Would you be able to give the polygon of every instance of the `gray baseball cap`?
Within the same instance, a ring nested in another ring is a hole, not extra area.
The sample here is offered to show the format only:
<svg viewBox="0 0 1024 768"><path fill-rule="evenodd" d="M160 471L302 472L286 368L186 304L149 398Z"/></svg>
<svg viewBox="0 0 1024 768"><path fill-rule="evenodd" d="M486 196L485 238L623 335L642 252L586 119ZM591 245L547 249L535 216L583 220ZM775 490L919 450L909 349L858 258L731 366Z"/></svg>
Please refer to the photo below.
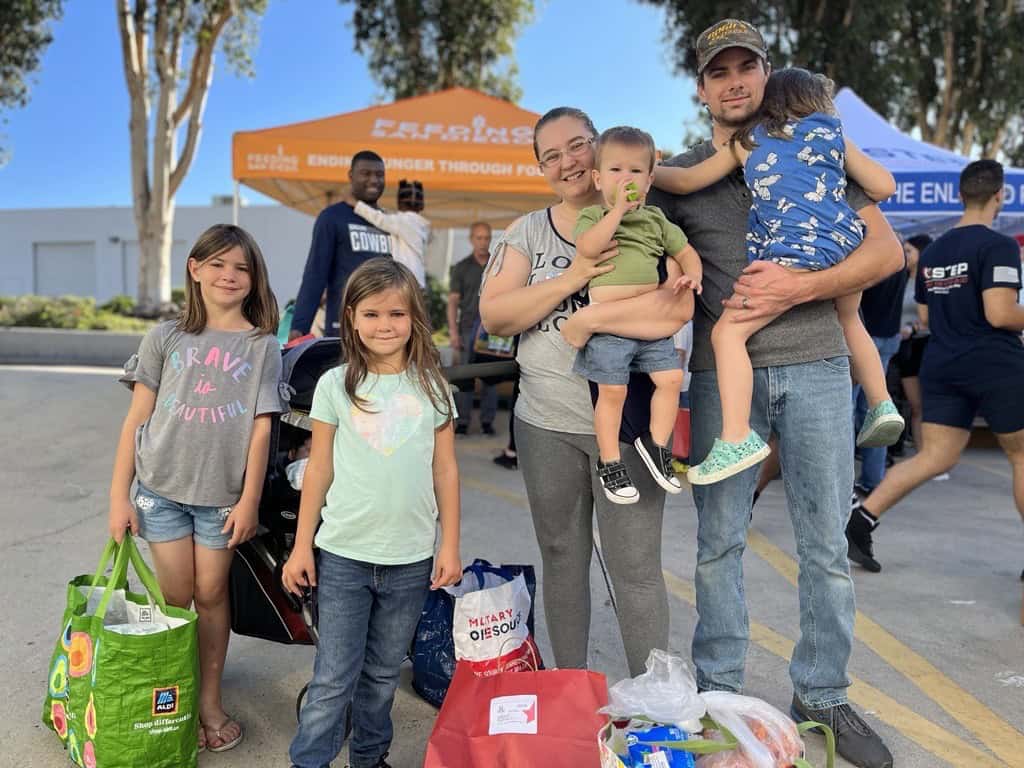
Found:
<svg viewBox="0 0 1024 768"><path fill-rule="evenodd" d="M719 53L729 48L738 47L750 50L767 62L768 52L764 39L756 28L747 22L735 19L723 19L702 32L695 44L697 59L697 72L698 76Z"/></svg>

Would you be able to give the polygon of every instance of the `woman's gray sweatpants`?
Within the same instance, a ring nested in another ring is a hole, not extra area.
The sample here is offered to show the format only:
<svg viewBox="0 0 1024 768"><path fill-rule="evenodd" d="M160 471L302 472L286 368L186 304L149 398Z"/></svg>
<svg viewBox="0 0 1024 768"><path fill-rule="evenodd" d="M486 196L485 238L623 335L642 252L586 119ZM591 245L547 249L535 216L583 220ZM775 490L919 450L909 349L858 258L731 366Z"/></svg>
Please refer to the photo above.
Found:
<svg viewBox="0 0 1024 768"><path fill-rule="evenodd" d="M654 481L632 445L622 445L622 456L642 499L634 505L615 505L606 499L596 476L598 453L595 436L563 433L535 427L516 418L515 429L517 449L543 565L542 585L546 623L558 668L586 668L591 610L590 569L593 543L592 530L595 508L601 545L615 595L618 621L631 676L644 672L644 663L651 648L668 649L669 609L661 562L661 537L665 493Z"/></svg>

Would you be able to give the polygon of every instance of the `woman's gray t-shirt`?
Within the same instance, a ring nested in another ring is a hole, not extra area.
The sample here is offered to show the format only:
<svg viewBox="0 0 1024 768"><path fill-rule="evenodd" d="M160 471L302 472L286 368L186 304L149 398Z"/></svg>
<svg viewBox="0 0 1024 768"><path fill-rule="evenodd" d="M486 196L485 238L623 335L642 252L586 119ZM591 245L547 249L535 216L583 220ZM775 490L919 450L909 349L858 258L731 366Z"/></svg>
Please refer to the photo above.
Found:
<svg viewBox="0 0 1024 768"><path fill-rule="evenodd" d="M593 410L587 381L571 371L576 352L566 341L559 331L567 318L585 303L581 295L575 294L566 298L546 317L537 324L521 333L517 356L520 372L520 392L515 407L516 417L533 426L549 430L574 434L593 434ZM494 248L484 274L484 282L501 269L506 253L506 247L510 246L530 259L531 265L527 286L559 276L570 266L575 255L575 246L557 233L551 220L549 208L526 214L507 229Z"/></svg>
<svg viewBox="0 0 1024 768"><path fill-rule="evenodd" d="M135 468L139 483L160 496L184 504L221 507L235 505L241 494L255 416L285 411L280 392L281 356L277 339L271 335L257 335L252 331L224 331L207 329L199 334L183 333L172 320L153 327L143 338L138 353L128 360L121 382L131 387L140 382L157 394L152 415L136 433Z"/></svg>

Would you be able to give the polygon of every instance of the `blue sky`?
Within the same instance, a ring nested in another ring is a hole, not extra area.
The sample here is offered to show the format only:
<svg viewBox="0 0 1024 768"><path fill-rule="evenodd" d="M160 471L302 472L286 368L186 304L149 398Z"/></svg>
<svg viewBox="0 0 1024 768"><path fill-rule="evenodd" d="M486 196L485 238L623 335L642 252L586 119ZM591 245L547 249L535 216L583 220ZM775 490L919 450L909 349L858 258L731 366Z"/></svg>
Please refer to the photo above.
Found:
<svg viewBox="0 0 1024 768"><path fill-rule="evenodd" d="M68 1L63 20L53 26L54 39L36 76L29 106L6 113L8 123L0 128L11 161L0 172L0 208L23 208L131 205L127 99L113 2L96 0ZM523 107L539 112L564 103L586 108L599 128L630 122L650 131L660 147L679 151L686 122L694 118L692 79L672 75L669 52L662 39L665 21L661 11L629 0L603 0L599 5L583 0L538 1L534 20L517 39L516 52ZM353 36L348 24L352 7L333 0L271 0L260 27L260 42L254 56L255 78L237 78L219 57L208 99L201 143L188 175L177 195L178 205L206 205L212 195L231 193L231 132L260 128L346 112L372 105L379 93L362 57L353 51ZM243 195L252 203L271 202L257 193L243 188Z"/></svg>

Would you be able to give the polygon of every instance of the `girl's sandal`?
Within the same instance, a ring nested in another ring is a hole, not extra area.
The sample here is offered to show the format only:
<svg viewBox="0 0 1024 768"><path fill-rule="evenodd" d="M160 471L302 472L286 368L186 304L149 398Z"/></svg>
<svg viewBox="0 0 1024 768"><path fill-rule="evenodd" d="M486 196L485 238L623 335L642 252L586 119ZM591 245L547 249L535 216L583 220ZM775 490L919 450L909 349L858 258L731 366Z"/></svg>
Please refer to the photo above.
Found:
<svg viewBox="0 0 1024 768"><path fill-rule="evenodd" d="M227 751L232 749L242 742L244 735L241 725L235 721L229 716L217 729L207 725L202 726L206 734L206 746L207 750L213 753L218 753ZM234 725L238 730L238 735L233 739L229 740L222 734L230 725Z"/></svg>

